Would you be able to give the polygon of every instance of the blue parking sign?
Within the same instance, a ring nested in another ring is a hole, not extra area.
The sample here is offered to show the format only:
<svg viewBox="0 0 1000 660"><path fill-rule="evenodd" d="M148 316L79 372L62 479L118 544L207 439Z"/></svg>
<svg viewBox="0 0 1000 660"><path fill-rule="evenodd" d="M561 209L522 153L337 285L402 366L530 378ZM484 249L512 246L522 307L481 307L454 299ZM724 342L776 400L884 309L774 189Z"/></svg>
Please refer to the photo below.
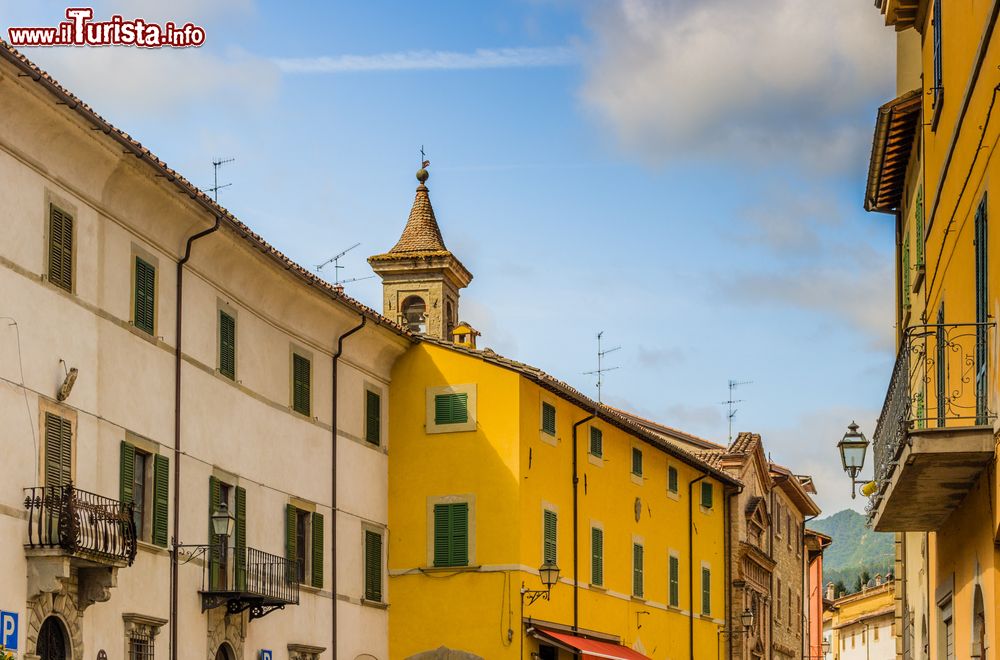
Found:
<svg viewBox="0 0 1000 660"><path fill-rule="evenodd" d="M260 649L260 656L259 660L273 660L273 655L271 650Z"/></svg>
<svg viewBox="0 0 1000 660"><path fill-rule="evenodd" d="M7 650L18 651L18 613L4 611L0 610L0 647Z"/></svg>

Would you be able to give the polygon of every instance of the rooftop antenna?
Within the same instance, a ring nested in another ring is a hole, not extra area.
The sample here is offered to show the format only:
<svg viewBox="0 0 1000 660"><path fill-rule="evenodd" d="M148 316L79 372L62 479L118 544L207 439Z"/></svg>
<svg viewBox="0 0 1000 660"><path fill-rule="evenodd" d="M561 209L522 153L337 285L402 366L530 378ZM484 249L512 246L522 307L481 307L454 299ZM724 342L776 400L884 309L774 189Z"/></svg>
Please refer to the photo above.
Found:
<svg viewBox="0 0 1000 660"><path fill-rule="evenodd" d="M584 372L584 375L597 375L597 397L598 403L602 402L603 373L621 368L619 366L607 367L603 367L603 359L605 355L620 350L622 346L618 346L607 349L602 349L602 339L604 332L602 329L597 335L598 350L597 352L598 368L592 371Z"/></svg>
<svg viewBox="0 0 1000 660"><path fill-rule="evenodd" d="M233 184L229 183L221 185L218 182L218 173L221 166L235 161L235 158L221 159L218 158L212 161L214 173L214 185L207 190L213 194L215 202L218 202L218 190L231 186Z"/></svg>
<svg viewBox="0 0 1000 660"><path fill-rule="evenodd" d="M738 381L731 378L728 382L729 399L720 404L728 406L728 439L731 444L732 440L732 430L733 420L738 410L735 405L744 401L734 399L735 390L740 386L752 384L751 380Z"/></svg>
<svg viewBox="0 0 1000 660"><path fill-rule="evenodd" d="M339 287L342 283L339 278L339 270L344 267L339 264L339 260L350 251L360 246L361 242L358 242L329 259L321 264L316 266L316 270L320 271L332 262L334 265L334 285ZM368 279L366 278L356 278L348 281L356 281L360 279Z"/></svg>

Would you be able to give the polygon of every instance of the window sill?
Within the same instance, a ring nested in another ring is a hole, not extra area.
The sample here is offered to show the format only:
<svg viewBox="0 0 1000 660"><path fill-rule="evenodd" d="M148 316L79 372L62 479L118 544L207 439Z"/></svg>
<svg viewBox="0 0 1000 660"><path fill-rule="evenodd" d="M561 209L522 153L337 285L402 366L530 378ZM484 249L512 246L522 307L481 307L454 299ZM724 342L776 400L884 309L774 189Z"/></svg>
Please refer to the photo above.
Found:
<svg viewBox="0 0 1000 660"><path fill-rule="evenodd" d="M915 269L915 274L913 280L911 289L913 294L918 294L925 277L925 266L919 264Z"/></svg>
<svg viewBox="0 0 1000 660"><path fill-rule="evenodd" d="M475 572L480 570L481 566L479 565L463 565L461 566L430 566L419 569L422 573L443 573L466 572Z"/></svg>
<svg viewBox="0 0 1000 660"><path fill-rule="evenodd" d="M700 509L703 514L707 515L711 515L714 510L714 506L712 507L705 507L704 505L700 505Z"/></svg>
<svg viewBox="0 0 1000 660"><path fill-rule="evenodd" d="M631 480L634 484L642 486L644 480L642 476L637 474L633 473L630 473Z"/></svg>
<svg viewBox="0 0 1000 660"><path fill-rule="evenodd" d="M321 593L322 589L314 586L310 583L299 583L299 590L303 592L315 594Z"/></svg>
<svg viewBox="0 0 1000 660"><path fill-rule="evenodd" d="M607 587L605 586L591 583L588 585L589 589L601 592L607 592Z"/></svg>
<svg viewBox="0 0 1000 660"><path fill-rule="evenodd" d="M363 598L360 600L362 606L380 610L388 610L389 604L382 601L376 601Z"/></svg>
<svg viewBox="0 0 1000 660"><path fill-rule="evenodd" d="M138 549L154 554L158 554L165 555L169 554L168 548L160 546L144 540L137 540L137 545Z"/></svg>
<svg viewBox="0 0 1000 660"><path fill-rule="evenodd" d="M631 595L631 601L633 602L645 604L646 603L646 599L642 596Z"/></svg>
<svg viewBox="0 0 1000 660"><path fill-rule="evenodd" d="M673 491L669 491L668 489L667 494L667 496L671 499L677 501L681 500L680 499L679 492Z"/></svg>
<svg viewBox="0 0 1000 660"><path fill-rule="evenodd" d="M603 457L592 454L588 454L588 461L589 463L598 467L604 467L604 461Z"/></svg>
<svg viewBox="0 0 1000 660"><path fill-rule="evenodd" d="M558 438L556 435L547 433L546 431L540 430L540 440L543 442L552 446L558 446Z"/></svg>

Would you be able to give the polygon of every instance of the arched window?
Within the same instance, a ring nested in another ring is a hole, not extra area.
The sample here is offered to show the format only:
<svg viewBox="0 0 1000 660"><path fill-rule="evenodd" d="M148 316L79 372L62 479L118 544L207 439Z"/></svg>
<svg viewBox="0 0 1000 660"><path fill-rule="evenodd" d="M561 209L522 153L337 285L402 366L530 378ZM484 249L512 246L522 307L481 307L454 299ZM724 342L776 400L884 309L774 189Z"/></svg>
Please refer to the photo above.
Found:
<svg viewBox="0 0 1000 660"><path fill-rule="evenodd" d="M235 654L228 642L223 642L219 647L215 656L215 660L235 660Z"/></svg>
<svg viewBox="0 0 1000 660"><path fill-rule="evenodd" d="M448 301L446 304L446 334L445 339L450 341L454 339L452 334L455 326L455 321L454 310L452 302Z"/></svg>
<svg viewBox="0 0 1000 660"><path fill-rule="evenodd" d="M49 616L44 621L39 631L37 645L37 656L43 660L69 660L70 656L65 626L59 618L54 616Z"/></svg>
<svg viewBox="0 0 1000 660"><path fill-rule="evenodd" d="M418 296L409 296L404 301L401 309L405 326L410 331L422 333L426 333L426 305L424 300Z"/></svg>

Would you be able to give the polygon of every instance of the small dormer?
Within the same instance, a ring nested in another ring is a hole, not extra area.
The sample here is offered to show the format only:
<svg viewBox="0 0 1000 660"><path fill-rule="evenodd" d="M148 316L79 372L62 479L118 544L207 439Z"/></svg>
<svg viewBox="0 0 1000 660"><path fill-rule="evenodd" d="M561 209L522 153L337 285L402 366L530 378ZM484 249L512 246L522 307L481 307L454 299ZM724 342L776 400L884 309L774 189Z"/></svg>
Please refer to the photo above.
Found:
<svg viewBox="0 0 1000 660"><path fill-rule="evenodd" d="M452 332L452 336L454 343L460 346L471 349L476 349L476 338L482 334L467 323L463 321L458 324Z"/></svg>

